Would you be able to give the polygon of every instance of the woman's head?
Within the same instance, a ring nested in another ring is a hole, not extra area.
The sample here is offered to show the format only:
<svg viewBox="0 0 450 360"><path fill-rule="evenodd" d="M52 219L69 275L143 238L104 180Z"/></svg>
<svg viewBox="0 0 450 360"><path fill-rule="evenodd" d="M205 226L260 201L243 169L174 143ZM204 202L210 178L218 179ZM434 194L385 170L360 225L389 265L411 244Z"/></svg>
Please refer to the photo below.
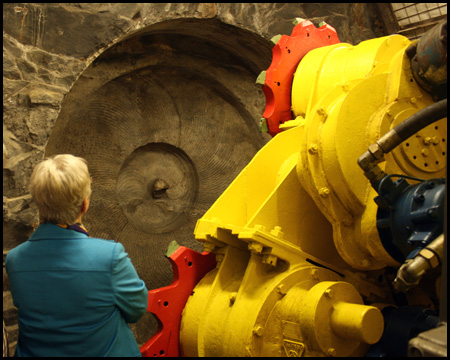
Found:
<svg viewBox="0 0 450 360"><path fill-rule="evenodd" d="M91 180L88 169L86 160L69 154L61 154L45 160L38 164L33 171L30 181L30 192L39 209L41 219L50 222L64 224L72 224L76 222L81 212L84 199L90 198L91 192Z"/></svg>

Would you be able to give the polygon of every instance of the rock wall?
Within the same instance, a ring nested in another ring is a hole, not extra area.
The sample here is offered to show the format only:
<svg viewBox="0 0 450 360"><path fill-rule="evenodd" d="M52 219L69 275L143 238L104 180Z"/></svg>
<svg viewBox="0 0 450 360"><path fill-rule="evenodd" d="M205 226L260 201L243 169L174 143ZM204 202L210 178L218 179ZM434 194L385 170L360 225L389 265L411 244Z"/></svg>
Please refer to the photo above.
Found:
<svg viewBox="0 0 450 360"><path fill-rule="evenodd" d="M342 4L305 4L283 3L232 4L196 3L167 4L117 3L48 3L44 4L22 3L4 3L3 8L3 139L7 154L3 167L3 253L26 240L38 222L37 211L28 192L28 182L34 166L46 156L59 152L71 150L62 146L68 143L65 132L79 108L83 106L83 94L103 95L102 100L119 83L125 86L127 74L138 82L149 66L166 64L166 84L164 89L170 102L174 104L165 114L169 118L169 112L193 119L196 115L188 109L193 100L177 90L179 81L192 84L196 81L203 97L208 102L208 85L219 95L211 97L210 106L202 110L205 117L211 117L221 105L229 119L242 117L237 127L243 124L241 135L248 131L250 135L228 140L243 148L229 156L231 163L218 170L228 174L215 189L186 226L185 233L192 234L195 218L201 215L253 155L268 139L256 132L256 125L264 110L264 98L261 91L255 87L254 82L259 72L266 69L271 63L270 39L277 34L290 34L293 28L292 20L297 17L309 19L317 25L323 20L336 28L340 40L355 45L364 40L385 35L376 16L375 5L358 3ZM191 158L196 157L180 145L170 132L162 137L142 140L126 151L119 145L118 155L122 150L124 160L134 150L159 141L178 147ZM6 278L4 273L4 317L10 330L12 349L18 332ZM139 343L143 343L156 328L156 322L149 317L134 329ZM102 182L100 174L99 186L120 210L119 200L114 200L118 195ZM82 124L87 130L85 136L95 133L96 120L105 115L99 115ZM203 135L218 149L221 142L213 137L215 131L212 125L210 132ZM149 288L166 285L167 277L155 282L147 281ZM74 146L78 155L89 156L79 141ZM97 226L94 210L88 223ZM167 241L158 244L161 258ZM223 127L224 134L231 134L237 129ZM136 254L146 249L145 243L136 250ZM182 73L190 73L192 77L182 78ZM97 210L101 210L102 203L98 201ZM95 172L95 156L91 156ZM203 159L197 158L194 162L203 163ZM97 235L109 235L102 230ZM152 45L141 49L143 43ZM155 270L149 265L148 273ZM187 92L196 91L186 87ZM124 164L118 163L118 169Z"/></svg>

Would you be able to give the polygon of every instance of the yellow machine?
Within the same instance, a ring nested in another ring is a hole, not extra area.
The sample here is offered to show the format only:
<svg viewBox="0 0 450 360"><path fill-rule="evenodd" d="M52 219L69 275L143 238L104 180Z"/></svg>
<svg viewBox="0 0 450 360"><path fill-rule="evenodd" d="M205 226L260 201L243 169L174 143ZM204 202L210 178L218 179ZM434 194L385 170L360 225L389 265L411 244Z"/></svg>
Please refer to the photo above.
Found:
<svg viewBox="0 0 450 360"><path fill-rule="evenodd" d="M443 254L444 199L446 170L446 96L439 92L446 79L446 47L444 65L431 67L427 74L414 68L413 61L420 60L420 41L413 44L403 36L394 35L362 42L356 46L343 43L323 44L301 56L290 84L290 118L285 118L277 124L267 117L261 123L276 135L255 157L199 221L195 230L195 238L203 242L205 251L215 253L217 265L196 285L183 310L180 329L180 352L182 356L362 356L370 352L375 355L406 355L409 339L417 335L412 329L430 330L439 324L440 270ZM281 84L271 77L281 70L273 62L265 77L267 103L277 101L275 91ZM426 110L427 125L409 130L412 136L404 138L397 126L414 116L419 117ZM326 24L316 29L310 22L299 21L305 43L317 31L333 29ZM283 63L275 52L292 50L281 37L274 50L274 60ZM424 321L433 325L422 327Z"/></svg>

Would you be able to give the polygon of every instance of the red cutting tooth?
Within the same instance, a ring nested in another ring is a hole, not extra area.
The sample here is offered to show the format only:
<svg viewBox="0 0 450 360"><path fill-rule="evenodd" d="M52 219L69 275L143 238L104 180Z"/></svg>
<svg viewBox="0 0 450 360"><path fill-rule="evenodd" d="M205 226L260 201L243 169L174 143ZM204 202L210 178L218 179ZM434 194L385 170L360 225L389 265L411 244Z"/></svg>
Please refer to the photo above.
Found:
<svg viewBox="0 0 450 360"><path fill-rule="evenodd" d="M174 279L171 285L161 288L149 291L147 311L155 315L158 321L158 330L140 349L142 356L147 357L159 356L170 357L180 357L179 332L182 312L188 299L197 283L211 270L216 266L215 254L206 252L200 253L180 245L168 258L173 267Z"/></svg>
<svg viewBox="0 0 450 360"><path fill-rule="evenodd" d="M266 98L266 107L263 116L267 120L268 133L273 136L280 132L279 125L287 121L292 119L291 106L291 88L294 74L300 61L311 50L321 47L340 43L338 37L334 28L326 24L317 29L311 21L305 20L294 27L291 36L282 35L277 43L272 49L273 57L271 65L267 70L264 84L262 89Z"/></svg>

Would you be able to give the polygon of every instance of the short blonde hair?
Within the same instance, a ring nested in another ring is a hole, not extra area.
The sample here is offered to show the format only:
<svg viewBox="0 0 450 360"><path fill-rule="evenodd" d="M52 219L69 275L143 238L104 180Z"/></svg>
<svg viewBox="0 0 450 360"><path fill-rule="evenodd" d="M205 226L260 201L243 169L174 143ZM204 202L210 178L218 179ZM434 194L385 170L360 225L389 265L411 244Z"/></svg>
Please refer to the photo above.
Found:
<svg viewBox="0 0 450 360"><path fill-rule="evenodd" d="M30 181L30 192L38 207L41 219L45 221L62 224L74 224L80 214L83 201L91 196L91 181L86 160L69 154L61 154L45 160L38 164L33 171Z"/></svg>

